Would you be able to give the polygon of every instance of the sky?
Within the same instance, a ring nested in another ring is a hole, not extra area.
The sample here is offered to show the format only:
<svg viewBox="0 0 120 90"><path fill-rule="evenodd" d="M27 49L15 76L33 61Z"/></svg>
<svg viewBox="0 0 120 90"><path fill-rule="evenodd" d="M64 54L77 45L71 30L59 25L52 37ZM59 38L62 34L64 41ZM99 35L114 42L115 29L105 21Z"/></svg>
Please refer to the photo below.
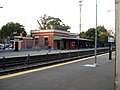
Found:
<svg viewBox="0 0 120 90"><path fill-rule="evenodd" d="M39 26L37 22L37 19L45 14L46 14L53 17L60 18L65 24L70 26L71 27L70 32L75 33L79 33L80 15L80 6L79 0L0 0L0 6L3 6L3 8L0 8L0 28L4 25L8 23L8 22L12 22L16 23L17 22L25 26L25 31L26 29L27 33L30 33L30 30L38 29ZM97 25L105 25L103 26L107 29L113 29L114 32L115 24L115 7L114 0L97 0L97 12L98 10L97 17ZM90 28L95 28L96 26L96 0L83 0L81 10L81 31L86 31ZM109 13L108 10L111 10Z"/></svg>

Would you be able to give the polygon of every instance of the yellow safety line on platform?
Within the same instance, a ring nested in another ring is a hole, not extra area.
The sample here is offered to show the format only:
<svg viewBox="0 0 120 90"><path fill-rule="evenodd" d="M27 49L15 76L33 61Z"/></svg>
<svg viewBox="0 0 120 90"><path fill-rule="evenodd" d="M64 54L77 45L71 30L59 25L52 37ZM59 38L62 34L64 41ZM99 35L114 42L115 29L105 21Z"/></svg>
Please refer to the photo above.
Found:
<svg viewBox="0 0 120 90"><path fill-rule="evenodd" d="M35 69L24 71L11 74L0 76L0 79L3 79L12 77L25 74L38 71L44 70L56 67L69 64L81 61L89 59L94 58L94 56L89 57L85 58L72 61L62 63L49 66L47 66ZM96 55L99 56L100 56L108 54L107 52L106 54Z"/></svg>

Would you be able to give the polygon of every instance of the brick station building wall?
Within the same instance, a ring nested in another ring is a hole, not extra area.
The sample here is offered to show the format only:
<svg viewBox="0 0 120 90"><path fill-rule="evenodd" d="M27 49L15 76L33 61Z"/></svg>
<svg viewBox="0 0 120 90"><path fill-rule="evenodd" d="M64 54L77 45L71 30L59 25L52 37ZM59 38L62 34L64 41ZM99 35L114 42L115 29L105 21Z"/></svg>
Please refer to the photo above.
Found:
<svg viewBox="0 0 120 90"><path fill-rule="evenodd" d="M15 40L17 38L17 39L21 39L17 41L18 43L18 49L26 49L33 48L33 41L34 41L32 37L23 37L21 33L20 36L14 36ZM12 48L15 48L15 41L14 42L14 46L13 44L14 47Z"/></svg>
<svg viewBox="0 0 120 90"><path fill-rule="evenodd" d="M72 35L70 32L58 30L48 29L50 30L32 30L31 32L34 40L34 44L33 47L37 47L35 45L35 38L38 38L40 47L47 48L48 48L49 45L50 47L51 46L52 49L58 49L57 44L59 43L60 44L60 48L59 49L64 45L64 41L62 40L54 40L54 36L67 37L76 37L77 35L73 33ZM48 47L44 45L45 41L44 38L47 37L48 37ZM69 43L70 42L66 41L66 46L67 48L66 49L70 48L69 47Z"/></svg>

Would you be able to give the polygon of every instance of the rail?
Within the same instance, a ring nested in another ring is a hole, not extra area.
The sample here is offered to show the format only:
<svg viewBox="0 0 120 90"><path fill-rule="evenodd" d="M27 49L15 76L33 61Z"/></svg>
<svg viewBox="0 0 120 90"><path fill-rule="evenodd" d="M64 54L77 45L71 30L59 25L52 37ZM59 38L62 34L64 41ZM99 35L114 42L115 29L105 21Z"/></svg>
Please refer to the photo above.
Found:
<svg viewBox="0 0 120 90"><path fill-rule="evenodd" d="M40 66L52 64L57 63L64 62L68 61L82 58L92 56L94 55L94 51L93 49L89 50L77 51L72 52L70 51L68 52L50 53L51 54L47 53L43 55L37 55L31 56L29 53L28 56L16 57L5 58L3 55L3 58L0 59L0 75L5 73L7 72L14 71L18 71L22 69L29 69L34 67L38 67ZM106 53L108 52L108 48L103 48L105 49L101 48L103 49L97 49L97 54Z"/></svg>

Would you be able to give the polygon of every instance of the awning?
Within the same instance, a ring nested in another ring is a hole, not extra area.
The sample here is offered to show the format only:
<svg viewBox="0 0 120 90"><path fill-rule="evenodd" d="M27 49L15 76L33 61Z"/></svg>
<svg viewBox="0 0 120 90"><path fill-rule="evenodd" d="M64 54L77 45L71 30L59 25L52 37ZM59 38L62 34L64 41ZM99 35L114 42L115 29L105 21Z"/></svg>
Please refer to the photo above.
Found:
<svg viewBox="0 0 120 90"><path fill-rule="evenodd" d="M54 40L61 40L63 39L59 36L54 36Z"/></svg>
<svg viewBox="0 0 120 90"><path fill-rule="evenodd" d="M93 41L93 40L81 38L76 38L66 37L62 37L62 39L74 40L87 41Z"/></svg>
<svg viewBox="0 0 120 90"><path fill-rule="evenodd" d="M73 40L86 41L92 41L94 40L80 38L68 37L66 37L54 36L54 40L60 40L64 39L69 40Z"/></svg>

